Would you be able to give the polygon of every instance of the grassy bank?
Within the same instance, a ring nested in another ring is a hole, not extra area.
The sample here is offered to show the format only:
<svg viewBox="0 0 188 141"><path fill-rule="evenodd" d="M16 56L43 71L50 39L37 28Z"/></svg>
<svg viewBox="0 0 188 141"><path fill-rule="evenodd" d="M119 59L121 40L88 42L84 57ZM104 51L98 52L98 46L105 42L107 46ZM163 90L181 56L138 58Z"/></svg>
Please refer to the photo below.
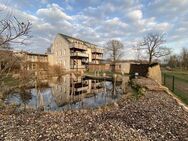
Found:
<svg viewBox="0 0 188 141"><path fill-rule="evenodd" d="M169 89L173 91L174 94L186 104L188 105L188 71L184 70L177 70L179 69L171 71L165 71L167 70L162 71L163 81L164 85L168 87ZM174 78L174 85L173 82L173 76ZM164 81L165 79L165 83ZM174 86L174 90L173 88Z"/></svg>
<svg viewBox="0 0 188 141"><path fill-rule="evenodd" d="M164 70L161 72L165 73L163 74L172 75L176 77L181 79L182 77L183 80L187 80L188 82L188 70L178 70L168 71Z"/></svg>

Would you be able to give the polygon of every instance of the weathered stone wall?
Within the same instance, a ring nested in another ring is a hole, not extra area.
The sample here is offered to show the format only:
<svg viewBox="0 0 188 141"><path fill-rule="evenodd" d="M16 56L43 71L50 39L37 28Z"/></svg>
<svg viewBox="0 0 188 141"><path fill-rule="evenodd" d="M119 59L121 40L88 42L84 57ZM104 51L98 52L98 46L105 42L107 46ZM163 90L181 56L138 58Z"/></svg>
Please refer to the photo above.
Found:
<svg viewBox="0 0 188 141"><path fill-rule="evenodd" d="M160 66L161 65L157 64L153 66L150 66L148 69L148 77L149 77L155 80L161 84L162 83L161 72Z"/></svg>
<svg viewBox="0 0 188 141"><path fill-rule="evenodd" d="M160 83L162 83L161 72L160 65L158 63L154 63L150 65L148 64L131 64L130 73L130 74L135 75L133 74L138 73L139 76L148 77L153 79Z"/></svg>

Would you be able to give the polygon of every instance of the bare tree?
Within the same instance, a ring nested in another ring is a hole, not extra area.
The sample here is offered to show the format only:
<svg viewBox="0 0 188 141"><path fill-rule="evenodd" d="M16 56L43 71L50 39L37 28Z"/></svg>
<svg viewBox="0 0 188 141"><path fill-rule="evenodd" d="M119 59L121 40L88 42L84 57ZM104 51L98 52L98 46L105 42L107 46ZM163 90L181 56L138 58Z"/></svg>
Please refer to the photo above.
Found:
<svg viewBox="0 0 188 141"><path fill-rule="evenodd" d="M3 50L5 51L0 51L0 74L2 74L6 73L7 76L9 73L10 72L18 70L20 67L21 57L15 55L14 52L10 51L9 51Z"/></svg>
<svg viewBox="0 0 188 141"><path fill-rule="evenodd" d="M170 49L165 46L161 46L167 41L164 38L164 34L156 33L149 33L148 35L144 37L143 42L142 40L139 44L138 42L138 50L145 50L149 58L148 60L150 65L151 64L154 58L158 58L169 55L170 53Z"/></svg>
<svg viewBox="0 0 188 141"><path fill-rule="evenodd" d="M0 16L1 14L0 23L0 78L1 78L0 80L1 81L7 77L8 76L10 75L11 70L15 69L14 68L19 66L20 61L20 57L16 56L17 55L13 52L9 50L11 48L11 44L24 44L26 39L30 38L29 32L31 28L31 23L28 21L24 22L20 20L11 14L7 14L9 15L2 13L5 11L6 14L6 9L0 9ZM0 86L1 84L1 82L0 82Z"/></svg>
<svg viewBox="0 0 188 141"><path fill-rule="evenodd" d="M24 42L28 37L32 37L29 34L29 32L31 28L31 23L29 21L25 22L23 22L19 21L16 17L12 16L14 17L10 17L10 19L6 19L6 18L1 20L0 23L0 48L6 48L10 46L7 46L11 43L15 43L24 44Z"/></svg>
<svg viewBox="0 0 188 141"><path fill-rule="evenodd" d="M188 69L188 49L184 48L183 47L180 55L181 57L182 66L184 69Z"/></svg>
<svg viewBox="0 0 188 141"><path fill-rule="evenodd" d="M179 58L177 55L171 55L168 60L168 64L167 62L168 66L170 66L172 68L177 68L178 67L180 63Z"/></svg>
<svg viewBox="0 0 188 141"><path fill-rule="evenodd" d="M182 52L181 50L180 54L178 54L170 55L169 58L166 58L167 62L167 65L173 68L179 68L184 70L188 69L188 49L186 48L182 48Z"/></svg>
<svg viewBox="0 0 188 141"><path fill-rule="evenodd" d="M123 45L120 41L116 40L111 40L109 41L108 41L105 47L106 52L109 58L112 62L113 71L115 71L115 64L117 61L117 60L121 59L121 58L123 54L123 50L124 46Z"/></svg>
<svg viewBox="0 0 188 141"><path fill-rule="evenodd" d="M143 61L144 58L145 60L145 57L143 53L143 50L141 50L139 44L133 45L133 48L132 49L135 53L135 59L139 62Z"/></svg>

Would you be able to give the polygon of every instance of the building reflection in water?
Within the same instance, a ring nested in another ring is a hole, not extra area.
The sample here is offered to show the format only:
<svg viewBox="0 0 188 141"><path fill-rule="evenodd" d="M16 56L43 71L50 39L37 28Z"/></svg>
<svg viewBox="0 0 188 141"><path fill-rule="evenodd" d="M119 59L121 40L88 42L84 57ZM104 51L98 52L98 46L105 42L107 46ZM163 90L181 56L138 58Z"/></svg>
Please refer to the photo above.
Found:
<svg viewBox="0 0 188 141"><path fill-rule="evenodd" d="M96 95L101 93L106 93L106 90L105 83L109 83L107 82L96 80L87 80L82 77L73 77L70 75L65 75L60 82L55 84L56 83L50 84L50 86L52 90L52 94L56 103L58 107L62 107L65 106L67 110L67 108L69 108L84 107L84 99L86 99L92 96L94 101L96 99Z"/></svg>
<svg viewBox="0 0 188 141"><path fill-rule="evenodd" d="M31 100L26 103L25 103L28 107L32 107L36 109L43 106L44 110L58 110L69 109L86 108L90 108L99 106L107 104L112 102L121 96L121 94L125 91L126 87L125 88L127 81L128 83L128 77L124 79L123 77L123 83L110 82L103 80L89 80L85 79L82 77L76 77L72 75L64 75L59 81L55 82L50 82L49 84L49 88L34 89L30 89L32 97ZM9 97L9 102L14 101L15 97ZM19 103L19 98L17 97L15 102ZM20 103L23 104L22 101L24 100L20 100Z"/></svg>

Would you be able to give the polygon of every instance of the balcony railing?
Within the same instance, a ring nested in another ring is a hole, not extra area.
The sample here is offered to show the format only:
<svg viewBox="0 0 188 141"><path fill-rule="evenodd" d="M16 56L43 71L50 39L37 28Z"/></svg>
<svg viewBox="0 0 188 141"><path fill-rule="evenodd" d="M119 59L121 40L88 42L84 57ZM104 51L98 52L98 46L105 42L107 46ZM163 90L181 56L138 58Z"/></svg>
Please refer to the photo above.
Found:
<svg viewBox="0 0 188 141"><path fill-rule="evenodd" d="M77 92L81 91L88 90L88 86L84 86L86 87L74 88L74 91L78 91Z"/></svg>
<svg viewBox="0 0 188 141"><path fill-rule="evenodd" d="M102 56L94 55L92 55L92 59L95 60L102 60L104 58Z"/></svg>
<svg viewBox="0 0 188 141"><path fill-rule="evenodd" d="M83 57L87 58L88 56L88 54L81 52L73 52L75 53L71 53L71 57Z"/></svg>
<svg viewBox="0 0 188 141"><path fill-rule="evenodd" d="M99 53L103 54L103 49L97 48L93 48L92 51L92 53Z"/></svg>
<svg viewBox="0 0 188 141"><path fill-rule="evenodd" d="M87 50L87 46L80 44L76 43L72 43L70 46L71 49L76 48L74 49Z"/></svg>
<svg viewBox="0 0 188 141"><path fill-rule="evenodd" d="M82 59L81 62L84 63L88 63L90 62L86 59Z"/></svg>

